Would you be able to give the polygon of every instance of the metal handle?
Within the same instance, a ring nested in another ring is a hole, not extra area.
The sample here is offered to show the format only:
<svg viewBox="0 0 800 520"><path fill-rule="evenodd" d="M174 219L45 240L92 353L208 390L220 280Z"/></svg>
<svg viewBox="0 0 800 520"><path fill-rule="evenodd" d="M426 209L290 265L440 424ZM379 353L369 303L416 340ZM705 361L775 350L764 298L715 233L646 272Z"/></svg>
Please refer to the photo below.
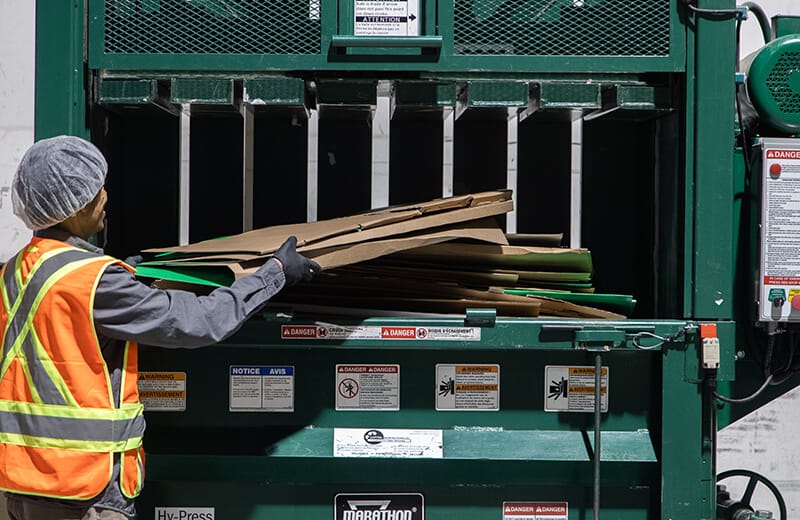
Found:
<svg viewBox="0 0 800 520"><path fill-rule="evenodd" d="M380 37L366 36L349 36L333 35L331 42L331 46L335 48L346 48L350 47L367 48L378 47L401 48L426 48L441 49L442 45L442 36L393 36Z"/></svg>

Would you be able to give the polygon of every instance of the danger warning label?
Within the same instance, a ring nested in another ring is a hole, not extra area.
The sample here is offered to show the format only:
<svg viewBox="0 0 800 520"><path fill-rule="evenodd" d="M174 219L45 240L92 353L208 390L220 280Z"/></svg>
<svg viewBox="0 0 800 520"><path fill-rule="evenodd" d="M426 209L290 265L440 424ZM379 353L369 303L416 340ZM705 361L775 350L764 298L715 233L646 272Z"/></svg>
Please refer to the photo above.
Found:
<svg viewBox="0 0 800 520"><path fill-rule="evenodd" d="M399 410L400 365L336 365L336 410Z"/></svg>
<svg viewBox="0 0 800 520"><path fill-rule="evenodd" d="M800 241L800 148L795 140L785 139L763 139L762 144L763 153L761 178L762 184L761 243L760 269L762 282L759 288L759 316L762 321L800 321L800 315L786 298L786 294L800 287L800 256L796 254Z"/></svg>
<svg viewBox="0 0 800 520"><path fill-rule="evenodd" d="M281 339L290 340L386 340L415 341L429 340L434 341L480 341L481 335L480 327L425 327L403 326L343 326L326 324L328 325L281 325Z"/></svg>
<svg viewBox="0 0 800 520"><path fill-rule="evenodd" d="M503 502L503 520L567 520L568 516L568 502Z"/></svg>
<svg viewBox="0 0 800 520"><path fill-rule="evenodd" d="M772 149L768 149L765 156L769 159L800 159L800 150L786 150Z"/></svg>

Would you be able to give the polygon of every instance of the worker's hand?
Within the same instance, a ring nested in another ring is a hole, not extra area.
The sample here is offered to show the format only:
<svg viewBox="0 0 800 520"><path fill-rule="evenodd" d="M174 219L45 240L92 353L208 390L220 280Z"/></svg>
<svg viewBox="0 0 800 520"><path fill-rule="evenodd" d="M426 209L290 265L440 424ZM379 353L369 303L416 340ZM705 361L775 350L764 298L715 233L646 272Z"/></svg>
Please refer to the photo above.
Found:
<svg viewBox="0 0 800 520"><path fill-rule="evenodd" d="M134 268L140 263L143 261L143 256L139 255L128 256L124 261L124 263Z"/></svg>
<svg viewBox="0 0 800 520"><path fill-rule="evenodd" d="M290 236L273 255L280 263L286 279L286 286L290 286L300 281L310 281L316 273L322 270L320 265L314 261L303 256L296 251L296 246L297 240L295 236Z"/></svg>

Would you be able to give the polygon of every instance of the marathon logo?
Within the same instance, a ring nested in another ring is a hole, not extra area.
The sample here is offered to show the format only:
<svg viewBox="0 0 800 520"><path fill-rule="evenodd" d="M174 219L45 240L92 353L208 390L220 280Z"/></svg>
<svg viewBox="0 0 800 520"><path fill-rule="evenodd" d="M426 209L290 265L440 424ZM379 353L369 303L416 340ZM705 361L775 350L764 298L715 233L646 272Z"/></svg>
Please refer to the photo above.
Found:
<svg viewBox="0 0 800 520"><path fill-rule="evenodd" d="M785 150L769 149L766 155L768 159L800 159L800 150Z"/></svg>
<svg viewBox="0 0 800 520"><path fill-rule="evenodd" d="M400 510L389 511L385 510L369 511L371 510L345 510L343 516L343 520L413 520L413 512L409 510L404 511Z"/></svg>
<svg viewBox="0 0 800 520"><path fill-rule="evenodd" d="M424 512L423 495L414 493L404 494L385 493L387 494L362 494L358 495L348 494L340 494L335 497L336 520L424 520Z"/></svg>

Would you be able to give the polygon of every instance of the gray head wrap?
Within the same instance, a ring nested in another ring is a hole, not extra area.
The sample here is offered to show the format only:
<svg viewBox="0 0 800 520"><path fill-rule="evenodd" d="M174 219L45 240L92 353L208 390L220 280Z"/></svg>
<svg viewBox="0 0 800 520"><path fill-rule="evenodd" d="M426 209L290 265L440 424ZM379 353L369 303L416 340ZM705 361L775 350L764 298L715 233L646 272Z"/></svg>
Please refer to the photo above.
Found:
<svg viewBox="0 0 800 520"><path fill-rule="evenodd" d="M21 160L12 182L11 193L14 214L20 218L28 228L34 231L50 227L65 220L92 201L104 185L108 164L99 149L93 144L81 138L70 136L59 136L39 141L30 147Z"/></svg>

